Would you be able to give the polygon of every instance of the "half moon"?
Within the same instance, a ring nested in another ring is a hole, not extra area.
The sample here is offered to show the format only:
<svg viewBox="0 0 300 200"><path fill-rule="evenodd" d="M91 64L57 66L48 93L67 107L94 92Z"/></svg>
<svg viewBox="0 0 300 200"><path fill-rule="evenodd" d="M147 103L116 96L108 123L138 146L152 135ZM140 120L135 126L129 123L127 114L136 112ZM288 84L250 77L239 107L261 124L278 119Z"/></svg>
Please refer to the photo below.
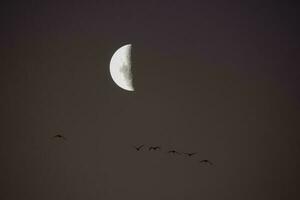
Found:
<svg viewBox="0 0 300 200"><path fill-rule="evenodd" d="M131 70L131 44L127 44L118 49L113 55L110 62L110 73L114 82L120 87L125 90L130 91L134 91L133 84L133 80Z"/></svg>

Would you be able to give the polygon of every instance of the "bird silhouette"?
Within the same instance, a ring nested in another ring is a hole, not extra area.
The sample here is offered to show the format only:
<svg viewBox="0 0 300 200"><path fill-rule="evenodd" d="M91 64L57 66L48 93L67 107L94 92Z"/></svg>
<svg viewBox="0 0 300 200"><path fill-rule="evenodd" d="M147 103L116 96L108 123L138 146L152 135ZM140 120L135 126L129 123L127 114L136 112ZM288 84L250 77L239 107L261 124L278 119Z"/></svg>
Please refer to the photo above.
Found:
<svg viewBox="0 0 300 200"><path fill-rule="evenodd" d="M161 150L161 147L159 146L150 146L148 150L150 151L155 150L153 151Z"/></svg>
<svg viewBox="0 0 300 200"><path fill-rule="evenodd" d="M175 150L171 150L169 151L168 152L168 153L173 154L181 155L182 154Z"/></svg>
<svg viewBox="0 0 300 200"><path fill-rule="evenodd" d="M211 165L213 165L213 163L208 160L201 160L200 163L205 163Z"/></svg>
<svg viewBox="0 0 300 200"><path fill-rule="evenodd" d="M58 134L54 136L53 137L53 138L62 139L62 140L66 140L66 137L62 136L64 135Z"/></svg>
<svg viewBox="0 0 300 200"><path fill-rule="evenodd" d="M132 146L138 151L140 151L143 146L144 148L144 145L139 145L141 146Z"/></svg>
<svg viewBox="0 0 300 200"><path fill-rule="evenodd" d="M185 155L189 157L193 156L198 153L194 152L192 153L182 153Z"/></svg>

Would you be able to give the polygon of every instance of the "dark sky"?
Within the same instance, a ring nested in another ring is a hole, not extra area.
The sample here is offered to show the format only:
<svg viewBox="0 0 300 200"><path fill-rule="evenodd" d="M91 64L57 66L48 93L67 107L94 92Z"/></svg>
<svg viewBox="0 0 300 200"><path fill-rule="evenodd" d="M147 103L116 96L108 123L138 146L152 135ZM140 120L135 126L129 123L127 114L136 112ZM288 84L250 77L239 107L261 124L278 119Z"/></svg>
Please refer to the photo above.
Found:
<svg viewBox="0 0 300 200"><path fill-rule="evenodd" d="M299 119L300 84L299 61L299 34L298 7L285 1L281 4L274 1L236 1L232 0L178 1L174 0L136 1L55 1L8 1L1 4L1 72L1 84L0 195L0 200L99 200L134 199L189 200L254 200L299 199L300 138ZM135 92L127 92L115 85L109 74L109 63L112 55L121 45L132 43L132 57ZM162 152L135 151L131 145L162 145ZM183 156L171 156L164 152L172 149L189 152L199 152L196 156L189 159ZM66 141L53 140L52 136L58 132L67 137ZM210 159L215 165L209 166L198 164L201 159Z"/></svg>

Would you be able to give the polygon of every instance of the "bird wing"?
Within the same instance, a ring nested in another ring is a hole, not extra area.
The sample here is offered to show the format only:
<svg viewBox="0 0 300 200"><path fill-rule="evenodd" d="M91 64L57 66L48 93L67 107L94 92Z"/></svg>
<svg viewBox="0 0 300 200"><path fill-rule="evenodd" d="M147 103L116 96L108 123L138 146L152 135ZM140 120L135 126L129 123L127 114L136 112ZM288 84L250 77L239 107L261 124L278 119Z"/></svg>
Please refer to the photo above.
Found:
<svg viewBox="0 0 300 200"><path fill-rule="evenodd" d="M52 137L55 138L60 138L64 140L67 140L65 139L67 138L62 135L58 134Z"/></svg>
<svg viewBox="0 0 300 200"><path fill-rule="evenodd" d="M207 163L211 165L214 164L208 160L201 160L200 163L205 162L203 163Z"/></svg>

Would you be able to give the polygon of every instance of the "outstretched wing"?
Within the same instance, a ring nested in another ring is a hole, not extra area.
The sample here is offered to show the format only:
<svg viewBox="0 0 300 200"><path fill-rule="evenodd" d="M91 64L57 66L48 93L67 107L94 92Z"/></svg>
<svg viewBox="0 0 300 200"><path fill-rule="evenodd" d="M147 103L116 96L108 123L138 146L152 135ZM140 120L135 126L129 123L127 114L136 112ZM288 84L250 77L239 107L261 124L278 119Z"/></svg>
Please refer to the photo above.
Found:
<svg viewBox="0 0 300 200"><path fill-rule="evenodd" d="M53 138L57 138L65 140L67 139L62 135L58 134L56 135L54 135Z"/></svg>
<svg viewBox="0 0 300 200"><path fill-rule="evenodd" d="M201 160L200 163L207 163L211 165L214 164L208 160Z"/></svg>
<svg viewBox="0 0 300 200"><path fill-rule="evenodd" d="M194 152L192 153L183 153L188 156L192 156L198 153Z"/></svg>

